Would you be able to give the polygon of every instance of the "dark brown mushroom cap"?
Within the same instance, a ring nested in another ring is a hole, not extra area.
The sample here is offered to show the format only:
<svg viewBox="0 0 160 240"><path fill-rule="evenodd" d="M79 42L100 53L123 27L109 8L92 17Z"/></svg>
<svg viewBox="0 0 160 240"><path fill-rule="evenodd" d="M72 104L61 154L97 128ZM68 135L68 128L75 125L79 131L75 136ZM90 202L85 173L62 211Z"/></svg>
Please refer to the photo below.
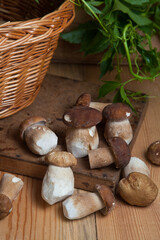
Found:
<svg viewBox="0 0 160 240"><path fill-rule="evenodd" d="M115 164L116 168L123 168L129 163L131 156L130 149L128 145L122 138L118 137L113 137L108 139L108 143L111 148L111 150L114 156L115 160Z"/></svg>
<svg viewBox="0 0 160 240"><path fill-rule="evenodd" d="M24 136L24 133L27 128L35 124L39 124L37 123L45 125L46 123L46 119L42 117L38 116L34 116L29 118L28 118L22 121L19 128L20 134L21 139L23 140Z"/></svg>
<svg viewBox="0 0 160 240"><path fill-rule="evenodd" d="M148 160L152 162L153 164L160 165L160 140L158 141L156 141L151 144L148 148L147 152L147 156Z"/></svg>
<svg viewBox="0 0 160 240"><path fill-rule="evenodd" d="M80 95L75 104L77 106L89 106L91 101L91 95L88 93L84 93Z"/></svg>
<svg viewBox="0 0 160 240"><path fill-rule="evenodd" d="M12 208L12 204L10 200L6 195L2 194L0 194L0 219L3 219L4 218L11 212Z"/></svg>
<svg viewBox="0 0 160 240"><path fill-rule="evenodd" d="M111 190L108 186L104 185L102 185L96 184L95 187L96 190L100 196L103 201L105 205L105 207L104 208L100 210L103 215L106 215L114 208L115 204L115 199L113 194Z"/></svg>
<svg viewBox="0 0 160 240"><path fill-rule="evenodd" d="M102 114L104 119L106 119L108 121L120 121L125 119L129 119L131 116L132 112L131 108L127 105L123 103L114 103L110 105L107 105L103 110Z"/></svg>
<svg viewBox="0 0 160 240"><path fill-rule="evenodd" d="M76 106L71 109L65 112L63 116L63 122L68 126L76 128L89 128L96 125L100 122L101 122L102 118L102 113L99 111L95 109L85 106Z"/></svg>

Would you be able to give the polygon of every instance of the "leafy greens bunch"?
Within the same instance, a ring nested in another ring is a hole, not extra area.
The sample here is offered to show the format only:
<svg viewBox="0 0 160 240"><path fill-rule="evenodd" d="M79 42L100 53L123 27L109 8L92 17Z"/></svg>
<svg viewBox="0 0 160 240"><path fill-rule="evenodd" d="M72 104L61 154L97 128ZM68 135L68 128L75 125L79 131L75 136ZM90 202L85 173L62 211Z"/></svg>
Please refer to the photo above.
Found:
<svg viewBox="0 0 160 240"><path fill-rule="evenodd" d="M92 0L77 0L73 2L79 7L84 9L87 14L91 16L91 20L83 24L80 24L77 29L67 33L61 34L62 38L71 43L81 44L80 50L84 52L85 55L103 52L103 56L100 62L100 72L101 70L100 78L102 78L106 73L112 71L115 67L117 70L116 80L112 81L105 81L103 85L100 88L99 93L99 97L103 97L110 92L116 90L116 94L112 102L117 102L122 101L133 107L130 101L130 98L137 99L142 96L140 92L132 93L125 88L127 84L132 81L137 80L141 82L145 80L153 80L160 75L160 53L153 47L151 42L153 34L160 32L160 0ZM133 77L125 82L121 82L121 73L122 69L121 64L125 58L127 59L129 70ZM134 53L134 63L135 67L134 69L131 61L131 57ZM114 63L115 60L116 58L116 67Z"/></svg>

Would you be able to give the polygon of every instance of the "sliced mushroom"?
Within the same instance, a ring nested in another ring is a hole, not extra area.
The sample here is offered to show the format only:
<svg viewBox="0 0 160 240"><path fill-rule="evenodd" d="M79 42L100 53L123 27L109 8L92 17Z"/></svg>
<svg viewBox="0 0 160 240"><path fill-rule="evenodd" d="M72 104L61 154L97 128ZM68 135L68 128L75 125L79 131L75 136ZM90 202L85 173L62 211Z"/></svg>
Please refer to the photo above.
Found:
<svg viewBox="0 0 160 240"><path fill-rule="evenodd" d="M115 201L114 196L109 187L102 185L96 185L96 192L92 193L90 192L80 193L72 196L66 199L63 203L63 212L65 217L71 220L75 219L79 219L87 216L97 211L101 210L102 214L106 215L112 210L115 205Z"/></svg>
<svg viewBox="0 0 160 240"><path fill-rule="evenodd" d="M55 133L44 124L46 124L46 120L44 118L36 116L37 117L33 117L26 119L21 123L20 128L20 135L23 140L25 140L26 143L31 152L35 153L33 154L44 155L48 153L54 149L57 145L58 139Z"/></svg>
<svg viewBox="0 0 160 240"><path fill-rule="evenodd" d="M84 157L88 155L88 151L92 149L96 149L98 147L99 143L99 138L96 126L93 126L93 127L85 129L82 129L68 128L66 132L66 136L65 140L66 140L67 151L72 153L76 158L79 158Z"/></svg>
<svg viewBox="0 0 160 240"><path fill-rule="evenodd" d="M108 106L104 108L103 113L102 113L104 118L106 119L106 123L104 132L104 136L106 140L106 141L111 137L119 137L123 138L126 142L128 144L130 143L133 137L133 133L132 128L128 119L129 119L132 113L132 112L128 105L126 105L122 103L113 103L115 104L108 105Z"/></svg>
<svg viewBox="0 0 160 240"><path fill-rule="evenodd" d="M130 173L135 172L139 172L144 174L148 176L150 176L150 171L146 164L140 159L136 157L131 157L131 158L128 164L124 167L123 172L123 176L126 178Z"/></svg>
<svg viewBox="0 0 160 240"><path fill-rule="evenodd" d="M7 174L4 174L0 182L0 219L1 219L7 216L12 210L12 203L16 197L17 197L23 186L24 185L22 180L11 174L5 173Z"/></svg>
<svg viewBox="0 0 160 240"><path fill-rule="evenodd" d="M91 150L88 152L90 167L91 169L104 167L108 166L113 163L114 163L116 168L122 168L126 166L129 163L131 155L130 156L130 151L129 147L125 141L121 138L117 137L113 137L113 138L108 139L108 144L109 142L110 146L111 147L99 148L95 150Z"/></svg>
<svg viewBox="0 0 160 240"><path fill-rule="evenodd" d="M67 197L73 194L74 190L74 178L73 173L70 167L59 167L51 165L48 168L46 173L43 179L42 186L41 195L44 200L49 204L51 205L55 204L55 203L63 200Z"/></svg>

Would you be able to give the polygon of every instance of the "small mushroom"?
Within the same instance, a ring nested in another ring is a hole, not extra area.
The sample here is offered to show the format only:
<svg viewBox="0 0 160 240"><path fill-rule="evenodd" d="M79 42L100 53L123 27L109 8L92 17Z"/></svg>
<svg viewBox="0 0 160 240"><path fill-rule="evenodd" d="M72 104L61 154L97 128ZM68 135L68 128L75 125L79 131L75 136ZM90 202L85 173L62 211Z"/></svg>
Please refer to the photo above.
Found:
<svg viewBox="0 0 160 240"><path fill-rule="evenodd" d="M35 153L33 154L44 155L48 153L54 149L57 145L58 139L55 133L45 125L46 123L46 119L43 118L38 116L36 116L24 120L20 125L20 135L22 140L25 140L26 143L31 152Z"/></svg>
<svg viewBox="0 0 160 240"><path fill-rule="evenodd" d="M0 182L0 219L2 219L8 215L12 210L12 203L17 196L21 190L23 186L23 181L15 176L11 174L5 173L7 174L4 174Z"/></svg>
<svg viewBox="0 0 160 240"><path fill-rule="evenodd" d="M118 192L123 199L124 200L131 205L140 206L147 206L153 202L156 198L158 193L158 189L154 182L147 176L141 173L135 172L131 173L130 173L127 178L125 178L121 179L118 185Z"/></svg>
<svg viewBox="0 0 160 240"><path fill-rule="evenodd" d="M88 152L90 168L92 169L97 168L105 167L110 165L113 163L115 163L115 167L118 168L122 168L126 166L129 163L130 159L130 151L129 147L125 141L121 138L117 137L113 137L113 138L108 139L108 142L110 146L111 147L99 148L95 150L91 150Z"/></svg>
<svg viewBox="0 0 160 240"><path fill-rule="evenodd" d="M106 120L105 128L104 132L104 136L106 140L106 141L111 137L119 137L123 138L126 142L128 144L130 143L133 137L133 133L131 125L128 119L130 118L132 112L129 106L122 103L115 103L105 107L102 114L103 114L103 116Z"/></svg>
<svg viewBox="0 0 160 240"><path fill-rule="evenodd" d="M150 176L150 171L146 164L140 159L136 157L131 157L131 158L128 164L124 167L123 172L123 176L126 178L130 173L135 172L139 172L148 176Z"/></svg>
<svg viewBox="0 0 160 240"><path fill-rule="evenodd" d="M160 142L159 140L154 142L148 147L147 154L147 159L152 163L156 165L160 165Z"/></svg>
<svg viewBox="0 0 160 240"><path fill-rule="evenodd" d="M96 185L96 192L92 193L90 192L80 193L72 196L68 198L62 203L63 207L63 212L65 217L71 220L76 219L80 219L100 210L103 215L107 215L113 208L115 205L115 199L113 194L109 187L108 187L104 185Z"/></svg>
<svg viewBox="0 0 160 240"><path fill-rule="evenodd" d="M77 163L77 159L69 152L61 151L57 152L59 151L53 151L51 152L45 156L45 162L46 162L53 165L61 167L66 167L75 166Z"/></svg>
<svg viewBox="0 0 160 240"><path fill-rule="evenodd" d="M76 158L81 158L87 156L89 150L98 148L99 142L99 138L96 126L94 126L90 128L82 128L78 129L72 128L68 128L66 132L66 136L65 140L66 140L67 151L72 153Z"/></svg>
<svg viewBox="0 0 160 240"><path fill-rule="evenodd" d="M73 194L74 190L74 178L73 173L70 167L59 167L51 165L48 168L46 173L43 179L42 186L41 195L42 197L47 203L51 205L55 204L55 203L63 200L69 196Z"/></svg>
<svg viewBox="0 0 160 240"><path fill-rule="evenodd" d="M81 94L77 100L75 105L78 106L86 106L96 109L101 112L103 111L103 110L106 106L112 104L110 103L94 102L91 101L91 95L88 93L84 93L82 94Z"/></svg>

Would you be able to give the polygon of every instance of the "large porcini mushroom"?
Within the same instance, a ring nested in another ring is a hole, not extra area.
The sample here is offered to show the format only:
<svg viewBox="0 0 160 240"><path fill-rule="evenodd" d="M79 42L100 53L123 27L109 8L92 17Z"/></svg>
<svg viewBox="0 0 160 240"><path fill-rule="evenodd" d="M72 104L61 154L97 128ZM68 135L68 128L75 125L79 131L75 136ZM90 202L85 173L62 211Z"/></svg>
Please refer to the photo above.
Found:
<svg viewBox="0 0 160 240"><path fill-rule="evenodd" d="M55 133L45 125L46 123L46 119L43 118L38 116L35 116L24 120L20 125L20 135L22 140L26 140L25 141L29 149L34 153L40 155L44 155L48 153L54 149L57 145L58 139Z"/></svg>
<svg viewBox="0 0 160 240"><path fill-rule="evenodd" d="M156 165L160 165L160 142L159 140L154 142L148 147L147 154L147 159L152 163Z"/></svg>
<svg viewBox="0 0 160 240"><path fill-rule="evenodd" d="M15 176L11 174L5 173L7 174L4 174L0 182L0 219L2 219L8 215L12 210L12 203L17 196L21 190L23 186L23 181Z"/></svg>
<svg viewBox="0 0 160 240"><path fill-rule="evenodd" d="M102 119L102 113L95 109L93 109L87 106L84 106L78 105L69 110L63 115L63 119L64 123L69 127L66 131L66 141L67 151L71 152L76 158L79 158L84 157L88 155L88 150L95 149L98 147L99 143L99 138L96 126Z"/></svg>
<svg viewBox="0 0 160 240"><path fill-rule="evenodd" d="M44 200L49 204L52 205L57 202L64 200L67 197L73 194L74 190L74 178L73 173L70 167L59 167L51 165L48 168L46 173L43 179L42 186L41 195Z"/></svg>
<svg viewBox="0 0 160 240"><path fill-rule="evenodd" d="M158 193L158 189L154 182L147 176L141 173L137 172L132 172L134 173L130 173L127 178L125 178L121 179L118 185L118 192L123 199L124 200L131 205L142 206L147 206L153 202L156 198Z"/></svg>
<svg viewBox="0 0 160 240"><path fill-rule="evenodd" d="M113 208L115 205L115 199L113 194L111 190L107 186L103 185L96 185L96 192L93 193L89 192L81 193L73 195L65 200L62 205L63 205L63 212L65 217L71 220L76 219L80 219L100 210L103 215L107 215Z"/></svg>
<svg viewBox="0 0 160 240"><path fill-rule="evenodd" d="M87 156L89 150L98 148L99 142L99 138L96 126L92 126L94 127L86 128L68 128L66 132L66 136L65 140L66 140L67 151L72 153L76 158L81 158Z"/></svg>
<svg viewBox="0 0 160 240"><path fill-rule="evenodd" d="M62 151L53 151L51 152L45 156L45 162L46 162L53 165L61 167L68 167L75 166L77 164L77 160L70 152Z"/></svg>
<svg viewBox="0 0 160 240"><path fill-rule="evenodd" d="M126 166L129 163L131 155L130 154L130 150L128 144L121 138L117 137L113 137L109 139L108 138L109 147L94 149L96 150L91 150L88 152L90 167L91 169L105 167L110 165L113 163L115 163L115 167L118 168L122 168Z"/></svg>
<svg viewBox="0 0 160 240"><path fill-rule="evenodd" d="M130 115L131 117L132 112L129 106L122 103L113 103L113 104L106 106L103 110L103 116L106 120L105 128L104 132L104 136L106 140L106 141L111 137L119 137L123 138L126 142L128 144L130 143L133 137L133 133L131 125L129 121Z"/></svg>
<svg viewBox="0 0 160 240"><path fill-rule="evenodd" d="M123 171L123 176L126 178L130 173L135 172L139 172L144 174L148 176L150 176L150 171L146 164L145 163L145 162L140 159L136 157L131 157L131 158L128 164L124 167L122 171Z"/></svg>

